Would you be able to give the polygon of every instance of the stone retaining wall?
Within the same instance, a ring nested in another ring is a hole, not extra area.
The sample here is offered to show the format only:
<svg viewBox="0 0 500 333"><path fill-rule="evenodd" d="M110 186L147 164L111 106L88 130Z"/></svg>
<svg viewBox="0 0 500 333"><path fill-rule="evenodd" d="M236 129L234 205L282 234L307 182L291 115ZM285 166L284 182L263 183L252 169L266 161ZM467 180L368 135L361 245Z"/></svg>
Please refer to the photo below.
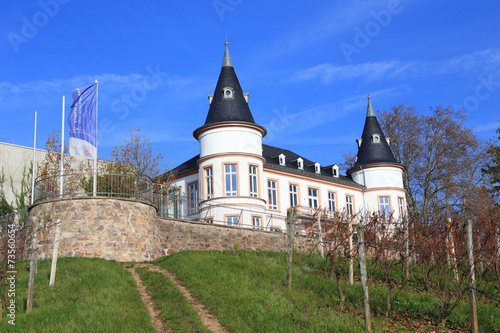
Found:
<svg viewBox="0 0 500 333"><path fill-rule="evenodd" d="M162 246L165 255L180 251L191 250L201 251L210 250L232 250L235 246L242 250L259 251L286 251L287 245L286 233L265 231L250 229L233 227L216 224L209 224L201 222L181 220L177 220L165 218L158 218L158 226L163 239ZM299 252L308 252L313 250L317 242L317 239L298 235L294 238L295 249Z"/></svg>
<svg viewBox="0 0 500 333"><path fill-rule="evenodd" d="M100 197L83 197L79 198L50 200L34 205L30 211L30 219L34 222L38 239L38 257L42 259L52 257L54 239L55 237L56 223L62 220L59 250L59 257L97 257L122 261L143 261L152 260L162 255L160 243L161 243L156 221L156 208L148 203L129 199L115 199Z"/></svg>
<svg viewBox="0 0 500 333"><path fill-rule="evenodd" d="M38 258L43 259L52 257L56 228L56 224L62 221L59 249L59 257L97 257L124 262L133 261L147 261L176 252L188 250L231 250L237 247L242 250L263 251L285 251L287 246L286 234L275 232L239 228L193 221L158 218L156 214L156 208L147 202L128 199L100 197L83 197L79 198L48 200L31 207L29 217L34 224L38 241ZM295 240L295 247L298 252L310 252L316 247L317 239L296 235Z"/></svg>

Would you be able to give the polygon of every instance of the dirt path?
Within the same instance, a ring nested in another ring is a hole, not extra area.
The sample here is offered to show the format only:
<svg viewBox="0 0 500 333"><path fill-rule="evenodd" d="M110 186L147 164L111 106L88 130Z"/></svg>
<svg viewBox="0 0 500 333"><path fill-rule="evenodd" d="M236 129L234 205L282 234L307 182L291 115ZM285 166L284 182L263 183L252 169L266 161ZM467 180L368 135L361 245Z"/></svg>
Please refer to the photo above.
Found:
<svg viewBox="0 0 500 333"><path fill-rule="evenodd" d="M150 315L152 319L153 325L155 329L158 333L168 333L172 332L169 328L164 328L165 324L161 318L161 312L156 306L146 288L143 284L141 279L138 273L136 273L134 268L126 268L132 275L137 284L137 289L141 295L142 301L147 308Z"/></svg>
<svg viewBox="0 0 500 333"><path fill-rule="evenodd" d="M159 272L163 274L171 280L174 284L181 292L187 299L196 312L197 311L204 325L213 332L218 333L230 333L225 327L221 325L217 318L210 314L208 310L200 303L200 301L193 297L188 289L184 287L174 274L167 270L151 264L139 264L135 267L146 267L153 271Z"/></svg>

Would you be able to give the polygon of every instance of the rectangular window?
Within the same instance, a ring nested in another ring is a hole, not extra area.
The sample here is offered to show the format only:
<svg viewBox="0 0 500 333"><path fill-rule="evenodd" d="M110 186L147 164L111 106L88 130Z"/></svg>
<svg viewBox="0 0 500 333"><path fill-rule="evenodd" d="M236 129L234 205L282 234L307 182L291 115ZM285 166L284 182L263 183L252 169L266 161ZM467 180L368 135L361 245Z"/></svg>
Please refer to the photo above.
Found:
<svg viewBox="0 0 500 333"><path fill-rule="evenodd" d="M193 183L188 185L189 205L189 213L192 214L197 212L198 210L198 183Z"/></svg>
<svg viewBox="0 0 500 333"><path fill-rule="evenodd" d="M379 208L381 216L387 219L390 217L390 212L389 197L387 196L382 196L380 197L379 198Z"/></svg>
<svg viewBox="0 0 500 333"><path fill-rule="evenodd" d="M249 172L250 192L250 196L252 197L256 197L258 196L257 177L257 166L251 165L249 167Z"/></svg>
<svg viewBox="0 0 500 333"><path fill-rule="evenodd" d="M402 219L405 215L405 210L404 199L402 198L398 198L399 215L400 219Z"/></svg>
<svg viewBox="0 0 500 333"><path fill-rule="evenodd" d="M314 208L318 208L318 190L313 188L308 188L309 202L309 207Z"/></svg>
<svg viewBox="0 0 500 333"><path fill-rule="evenodd" d="M236 164L227 164L223 167L225 167L225 196L237 196L237 179Z"/></svg>
<svg viewBox="0 0 500 333"><path fill-rule="evenodd" d="M333 192L328 192L328 193L329 211L334 212L336 211L336 204L335 193Z"/></svg>
<svg viewBox="0 0 500 333"><path fill-rule="evenodd" d="M213 197L213 171L212 167L208 167L206 168L205 169L205 174L206 194L206 199L212 199Z"/></svg>
<svg viewBox="0 0 500 333"><path fill-rule="evenodd" d="M205 224L206 223L213 224L213 217L208 217L204 219Z"/></svg>
<svg viewBox="0 0 500 333"><path fill-rule="evenodd" d="M277 210L278 209L277 198L277 182L273 180L268 180L268 193L269 199L268 203L269 205L269 209L273 210Z"/></svg>
<svg viewBox="0 0 500 333"><path fill-rule="evenodd" d="M294 207L298 205L298 186L293 184L291 184L289 185L290 195L290 207Z"/></svg>
<svg viewBox="0 0 500 333"><path fill-rule="evenodd" d="M354 214L353 205L353 197L348 195L346 197L346 213L351 216Z"/></svg>
<svg viewBox="0 0 500 333"><path fill-rule="evenodd" d="M239 216L227 216L226 219L226 224L229 226L238 226L239 222Z"/></svg>
<svg viewBox="0 0 500 333"><path fill-rule="evenodd" d="M254 229L256 229L260 227L261 225L261 218L259 217L253 216L252 219L252 224Z"/></svg>

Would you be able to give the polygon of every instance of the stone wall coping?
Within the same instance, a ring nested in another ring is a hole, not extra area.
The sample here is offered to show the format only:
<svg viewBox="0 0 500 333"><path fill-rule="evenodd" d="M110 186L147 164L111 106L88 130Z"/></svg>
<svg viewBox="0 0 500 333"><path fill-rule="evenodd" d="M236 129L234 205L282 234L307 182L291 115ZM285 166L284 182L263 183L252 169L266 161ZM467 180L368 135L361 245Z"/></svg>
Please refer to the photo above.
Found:
<svg viewBox="0 0 500 333"><path fill-rule="evenodd" d="M34 205L29 206L28 210L31 211L35 207L39 205L55 202L61 201L82 200L109 200L126 201L130 202L141 203L153 207L157 213L158 209L152 202L143 200L126 198L122 197L95 196L76 196L78 197L61 198L57 198L38 201L33 204Z"/></svg>
<svg viewBox="0 0 500 333"><path fill-rule="evenodd" d="M204 226L211 227L228 229L232 230L247 231L259 233L264 233L271 234L279 236L279 235L286 236L286 233L280 232L269 231L256 228L257 229L249 228L245 228L232 226L228 226L223 224L212 223L214 224L194 220L178 219L167 217L157 216L159 222L163 220L167 221L184 223L185 224L191 224ZM299 234L295 234L295 237L300 237L306 239L309 237L304 235Z"/></svg>

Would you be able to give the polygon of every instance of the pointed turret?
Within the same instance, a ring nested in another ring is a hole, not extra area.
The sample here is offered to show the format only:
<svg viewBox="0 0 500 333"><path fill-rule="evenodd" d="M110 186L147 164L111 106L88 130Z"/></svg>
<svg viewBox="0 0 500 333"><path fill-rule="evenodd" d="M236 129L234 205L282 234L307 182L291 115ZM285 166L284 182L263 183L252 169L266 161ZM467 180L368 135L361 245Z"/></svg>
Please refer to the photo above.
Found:
<svg viewBox="0 0 500 333"><path fill-rule="evenodd" d="M371 103L370 95L368 93L368 102L366 118L361 140L358 140L358 147L357 160L351 170L371 164L387 163L392 164L399 164L393 154L378 122Z"/></svg>
<svg viewBox="0 0 500 333"><path fill-rule="evenodd" d="M259 127L263 130L265 136L265 129L261 126L256 124L251 113L248 103L248 95L244 94L234 70L228 48L228 43L226 39L225 45L225 49L221 72L213 95L209 96L210 101L210 105L207 117L204 125L194 131L193 135L196 137L202 130L211 125L229 123L238 123L255 125Z"/></svg>

